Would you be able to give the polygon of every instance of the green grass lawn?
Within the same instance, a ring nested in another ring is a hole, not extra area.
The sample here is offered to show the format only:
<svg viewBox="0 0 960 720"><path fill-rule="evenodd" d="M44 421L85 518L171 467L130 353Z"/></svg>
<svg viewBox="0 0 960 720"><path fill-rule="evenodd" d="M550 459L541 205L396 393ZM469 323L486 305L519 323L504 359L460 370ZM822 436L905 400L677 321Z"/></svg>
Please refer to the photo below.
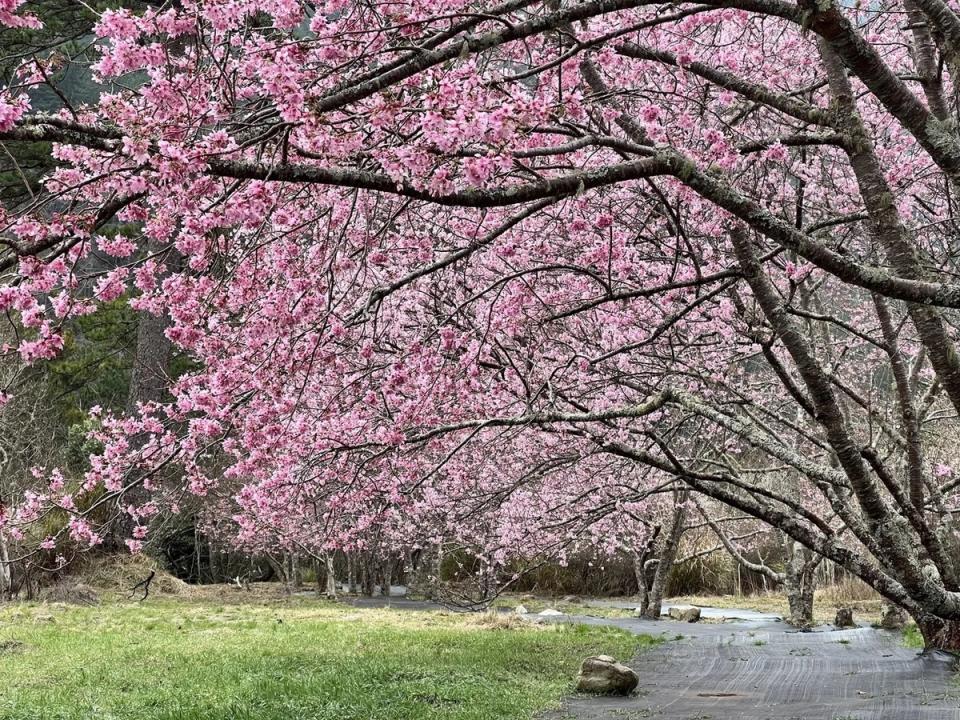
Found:
<svg viewBox="0 0 960 720"><path fill-rule="evenodd" d="M632 636L613 629L578 626L529 626L512 618L382 610L359 610L311 601L217 605L213 600L150 599L144 605L109 603L93 608L35 605L0 606L0 719L35 720L396 720L529 718L539 711L556 705L570 691L581 658L602 653L625 659L657 640Z"/></svg>
<svg viewBox="0 0 960 720"><path fill-rule="evenodd" d="M903 642L906 647L921 649L925 648L925 643L923 637L915 623L910 622L904 629L903 634Z"/></svg>

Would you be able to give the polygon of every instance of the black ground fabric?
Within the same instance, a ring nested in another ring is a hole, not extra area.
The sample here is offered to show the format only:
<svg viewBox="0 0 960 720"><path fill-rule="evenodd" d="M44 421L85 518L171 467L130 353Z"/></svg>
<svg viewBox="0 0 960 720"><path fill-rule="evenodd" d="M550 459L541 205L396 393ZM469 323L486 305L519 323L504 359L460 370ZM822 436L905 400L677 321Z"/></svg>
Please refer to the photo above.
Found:
<svg viewBox="0 0 960 720"><path fill-rule="evenodd" d="M614 625L639 633L662 635L669 640L626 663L638 672L640 680L636 696L626 698L573 696L561 710L546 715L543 720L638 720L642 718L674 720L960 720L960 678L953 672L954 658L944 653L920 655L917 650L902 647L900 634L867 627L836 631L829 627L801 633L784 623L770 619L694 625L661 620L570 618L576 621Z"/></svg>
<svg viewBox="0 0 960 720"><path fill-rule="evenodd" d="M842 631L827 626L800 633L771 613L725 608L701 608L701 614L708 622L690 624L672 621L566 615L558 617L530 617L530 621L581 623L614 626L636 633L662 636L666 641L632 659L619 658L639 673L637 693L630 697L571 696L560 710L545 714L540 720L861 720L960 720L960 673L955 671L956 658L946 653L924 653L903 646L901 634L863 626ZM367 598L352 600L357 607L392 607L399 610L438 610L436 603L403 599ZM585 602L585 612L592 606L629 608L629 603L595 600Z"/></svg>

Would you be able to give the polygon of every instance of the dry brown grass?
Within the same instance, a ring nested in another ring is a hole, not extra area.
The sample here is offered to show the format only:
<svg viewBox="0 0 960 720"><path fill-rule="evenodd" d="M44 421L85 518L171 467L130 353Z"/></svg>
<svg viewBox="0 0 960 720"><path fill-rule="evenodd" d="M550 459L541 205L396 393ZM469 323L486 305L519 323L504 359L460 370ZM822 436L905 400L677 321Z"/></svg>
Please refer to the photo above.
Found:
<svg viewBox="0 0 960 720"><path fill-rule="evenodd" d="M851 607L854 611L856 620L873 622L879 620L881 606L885 603L879 594L857 579L852 579L819 589L815 592L814 611L815 624L828 624L833 622L838 607ZM721 608L739 608L779 614L784 617L790 615L786 595L771 592L751 595L688 596L671 598L669 602Z"/></svg>
<svg viewBox="0 0 960 720"><path fill-rule="evenodd" d="M520 616L514 613L507 613L490 610L485 612L477 614L469 614L464 621L468 626L472 626L494 630L507 630L528 629L530 626L544 628L549 625L533 623L526 621Z"/></svg>
<svg viewBox="0 0 960 720"><path fill-rule="evenodd" d="M89 559L80 570L79 575L83 582L98 590L113 593L130 593L134 586L148 578L151 572L156 573L150 583L150 594L157 595L188 596L193 592L191 586L167 572L153 559L145 555L119 555L115 554Z"/></svg>

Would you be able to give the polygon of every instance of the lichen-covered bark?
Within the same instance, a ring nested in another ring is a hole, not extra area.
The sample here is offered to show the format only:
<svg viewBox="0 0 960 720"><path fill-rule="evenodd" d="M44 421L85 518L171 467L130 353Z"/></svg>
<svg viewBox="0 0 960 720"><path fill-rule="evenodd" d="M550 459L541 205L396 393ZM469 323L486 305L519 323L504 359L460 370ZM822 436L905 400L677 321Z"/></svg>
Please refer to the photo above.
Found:
<svg viewBox="0 0 960 720"><path fill-rule="evenodd" d="M662 603L667 584L676 559L681 538L685 529L686 513L686 493L681 493L677 498L677 503L673 513L670 528L664 539L663 545L659 555L656 572L648 593L648 601L644 614L648 617L658 620L662 611Z"/></svg>

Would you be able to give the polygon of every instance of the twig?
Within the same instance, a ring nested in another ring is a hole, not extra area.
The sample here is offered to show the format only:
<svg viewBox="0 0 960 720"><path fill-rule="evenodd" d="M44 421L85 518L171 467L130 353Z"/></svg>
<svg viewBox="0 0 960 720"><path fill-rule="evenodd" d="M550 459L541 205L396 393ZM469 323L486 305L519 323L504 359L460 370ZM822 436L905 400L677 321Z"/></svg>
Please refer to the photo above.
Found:
<svg viewBox="0 0 960 720"><path fill-rule="evenodd" d="M143 587L143 597L138 600L138 602L142 602L146 600L149 594L150 585L156 574L156 571L151 570L147 578L139 582L131 588L131 592L129 598L133 598L139 588Z"/></svg>

